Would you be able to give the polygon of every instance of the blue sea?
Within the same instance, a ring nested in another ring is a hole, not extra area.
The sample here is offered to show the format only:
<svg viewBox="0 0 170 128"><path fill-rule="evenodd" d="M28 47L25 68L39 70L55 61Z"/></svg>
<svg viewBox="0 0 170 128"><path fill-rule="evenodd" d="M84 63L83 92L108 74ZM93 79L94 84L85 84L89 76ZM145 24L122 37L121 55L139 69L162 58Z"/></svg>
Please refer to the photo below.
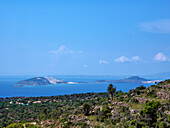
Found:
<svg viewBox="0 0 170 128"><path fill-rule="evenodd" d="M22 96L26 97L43 96L52 96L70 94L77 93L96 92L107 92L107 88L109 84L110 83L103 83L83 84L64 84L52 85L36 86L18 87L14 87L15 83L21 80L24 80L32 77L24 76L6 77L8 76L4 77L0 77L0 96L1 98L10 97ZM59 79L63 79L67 81L76 82L93 82L97 80L112 80L119 79L114 77L108 76L54 76L54 77ZM152 84L141 84L123 83L111 83L115 86L116 86L118 92L120 90L124 92L128 92L131 89L133 89L141 85L143 85L147 87L148 87Z"/></svg>

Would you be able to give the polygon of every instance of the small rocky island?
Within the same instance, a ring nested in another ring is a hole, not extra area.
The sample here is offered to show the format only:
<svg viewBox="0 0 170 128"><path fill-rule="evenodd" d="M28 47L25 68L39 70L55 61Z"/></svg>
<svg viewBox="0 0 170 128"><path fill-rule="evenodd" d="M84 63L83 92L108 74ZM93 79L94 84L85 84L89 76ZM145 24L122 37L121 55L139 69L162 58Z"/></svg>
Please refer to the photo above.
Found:
<svg viewBox="0 0 170 128"><path fill-rule="evenodd" d="M35 77L33 78L32 78L25 80L20 81L16 83L15 87L31 86L37 86L44 85L55 84L59 84L70 83L66 81L61 79L57 79L53 77Z"/></svg>

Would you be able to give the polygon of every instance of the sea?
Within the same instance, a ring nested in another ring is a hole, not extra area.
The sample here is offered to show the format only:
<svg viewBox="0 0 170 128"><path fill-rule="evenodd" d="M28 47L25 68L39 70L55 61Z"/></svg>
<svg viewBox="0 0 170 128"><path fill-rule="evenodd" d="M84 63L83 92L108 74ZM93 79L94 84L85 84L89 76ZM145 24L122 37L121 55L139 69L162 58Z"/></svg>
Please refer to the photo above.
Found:
<svg viewBox="0 0 170 128"><path fill-rule="evenodd" d="M101 92L107 92L107 88L109 84L110 83L102 83L76 84L59 84L55 85L49 84L51 85L35 86L15 87L14 86L18 81L23 80L30 78L32 77L30 76L1 76L0 79L0 98L11 97L18 97L20 96L25 97L50 96L65 95L83 93L92 92L96 93ZM58 79L63 79L70 82L94 82L97 80L113 80L118 79L117 77L109 76L83 76L79 75L81 76L53 76ZM146 88L154 84L142 84L124 83L112 83L116 88L117 91L122 90L120 91L127 92L131 89L135 89L137 87L141 85L144 85Z"/></svg>

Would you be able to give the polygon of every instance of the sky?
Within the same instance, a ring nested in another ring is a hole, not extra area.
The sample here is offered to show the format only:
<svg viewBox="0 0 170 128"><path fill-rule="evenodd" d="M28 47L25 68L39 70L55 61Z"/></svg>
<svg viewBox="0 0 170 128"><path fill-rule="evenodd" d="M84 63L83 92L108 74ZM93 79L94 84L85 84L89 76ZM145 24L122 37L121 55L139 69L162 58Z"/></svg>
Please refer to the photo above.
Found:
<svg viewBox="0 0 170 128"><path fill-rule="evenodd" d="M145 75L163 72L170 72L170 1L166 0L140 0L136 1L132 0L49 0L30 0L26 1L20 0L1 0L0 3L0 76L7 75Z"/></svg>

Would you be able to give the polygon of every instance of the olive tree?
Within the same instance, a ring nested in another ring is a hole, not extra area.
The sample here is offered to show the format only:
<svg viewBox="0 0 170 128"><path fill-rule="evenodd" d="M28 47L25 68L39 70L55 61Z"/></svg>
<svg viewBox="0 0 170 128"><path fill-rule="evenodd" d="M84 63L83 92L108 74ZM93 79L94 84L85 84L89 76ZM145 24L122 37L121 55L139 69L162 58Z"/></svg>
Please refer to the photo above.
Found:
<svg viewBox="0 0 170 128"><path fill-rule="evenodd" d="M109 95L110 94L112 98L113 101L113 96L116 91L116 86L114 89L113 86L114 85L110 84L109 85L107 90Z"/></svg>

